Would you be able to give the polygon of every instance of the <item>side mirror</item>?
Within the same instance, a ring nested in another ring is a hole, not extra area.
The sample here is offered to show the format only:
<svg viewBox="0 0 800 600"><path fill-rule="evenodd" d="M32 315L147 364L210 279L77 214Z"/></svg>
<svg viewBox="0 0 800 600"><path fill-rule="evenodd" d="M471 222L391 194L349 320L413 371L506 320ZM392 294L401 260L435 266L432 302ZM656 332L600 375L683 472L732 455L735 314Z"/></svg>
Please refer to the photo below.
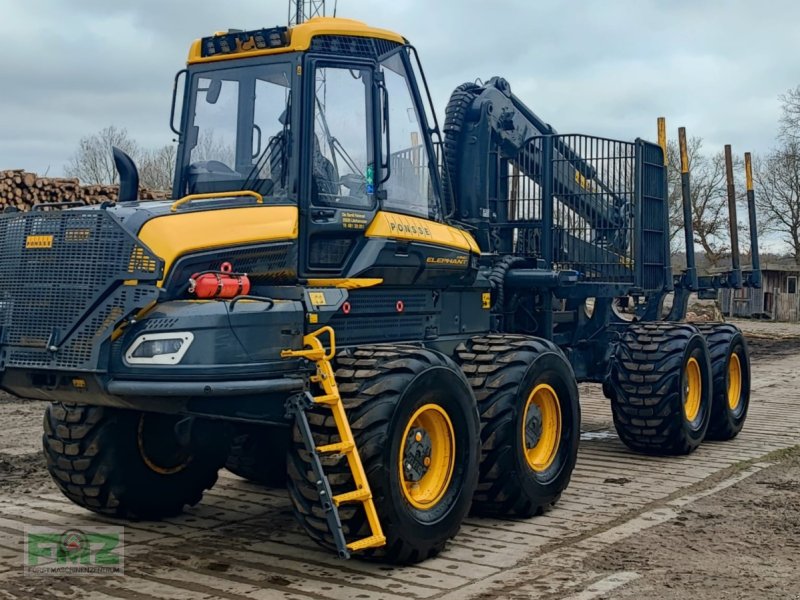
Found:
<svg viewBox="0 0 800 600"><path fill-rule="evenodd" d="M205 99L208 104L216 104L219 99L221 93L222 83L222 79L212 79L207 90Z"/></svg>
<svg viewBox="0 0 800 600"><path fill-rule="evenodd" d="M137 168L134 162L128 154L116 147L112 147L113 160L120 179L118 202L130 202L138 200L139 184L139 176Z"/></svg>

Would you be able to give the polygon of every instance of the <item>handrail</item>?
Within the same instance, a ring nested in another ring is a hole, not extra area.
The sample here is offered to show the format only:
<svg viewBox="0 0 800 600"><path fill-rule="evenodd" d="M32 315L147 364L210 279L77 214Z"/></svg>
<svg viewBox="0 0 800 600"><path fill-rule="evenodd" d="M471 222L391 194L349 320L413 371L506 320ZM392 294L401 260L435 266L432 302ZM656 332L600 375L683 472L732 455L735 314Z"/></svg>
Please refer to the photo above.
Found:
<svg viewBox="0 0 800 600"><path fill-rule="evenodd" d="M178 208L184 204L188 203L195 200L232 197L237 197L250 196L256 198L256 202L259 204L264 204L263 196L257 192L250 190L238 190L240 191L221 192L198 194L191 194L183 197L173 203L171 207L171 212L177 212Z"/></svg>

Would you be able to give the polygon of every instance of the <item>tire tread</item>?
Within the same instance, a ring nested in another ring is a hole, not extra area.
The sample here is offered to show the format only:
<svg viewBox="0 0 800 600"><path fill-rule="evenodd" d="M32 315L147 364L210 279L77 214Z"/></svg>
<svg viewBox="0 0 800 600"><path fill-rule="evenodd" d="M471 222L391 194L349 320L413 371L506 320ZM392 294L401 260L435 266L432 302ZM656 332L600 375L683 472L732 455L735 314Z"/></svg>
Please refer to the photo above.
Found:
<svg viewBox="0 0 800 600"><path fill-rule="evenodd" d="M129 498L142 494L141 483L129 477L129 469L122 467L122 460L127 458L126 452L139 452L135 446L131 448L124 447L120 432L125 420L137 413L118 409L96 406L58 403L47 406L44 417L43 448L49 472L53 480L65 496L78 505L94 512L115 517L155 519L179 514L185 506L197 504L201 499L204 491L216 483L218 467L193 468L193 477L183 485L178 493L160 494L158 490L147 490L158 501L144 506Z"/></svg>
<svg viewBox="0 0 800 600"><path fill-rule="evenodd" d="M566 360L558 346L544 339L512 334L492 334L473 338L456 349L457 357L472 387L477 401L481 422L482 452L478 487L473 500L473 512L490 515L513 515L525 517L540 514L556 503L569 481L568 477L562 487L552 494L533 500L526 494L517 477L513 475L514 467L516 407L517 396L516 391L534 360L547 353L557 354Z"/></svg>
<svg viewBox="0 0 800 600"><path fill-rule="evenodd" d="M372 482L391 467L386 464L383 453L392 417L405 389L415 376L432 367L453 364L440 354L420 347L399 345L366 347L337 355L335 362L337 383L368 480ZM305 448L298 429L294 426L288 459L288 488L296 517L311 538L326 549L335 550L335 544L319 502L309 455ZM435 543L420 540L415 543L389 534L397 526L381 514L381 521L388 540L386 547L364 551L360 556L398 564L414 563L437 555L444 547L446 540ZM352 491L354 484L345 455L320 455L321 461L334 495ZM306 414L317 446L340 441L331 411L324 407L312 407ZM351 541L371 535L365 512L360 506L344 505L338 508L346 540ZM374 503L378 509L391 500L378 494L373 485ZM448 532L447 539L458 533L456 529Z"/></svg>
<svg viewBox="0 0 800 600"><path fill-rule="evenodd" d="M692 339L699 334L696 327L689 324L656 322L631 326L626 329L617 347L611 370L611 404L614 423L620 438L631 449L652 454L688 454L699 444L685 435L683 422L681 382L685 349Z"/></svg>

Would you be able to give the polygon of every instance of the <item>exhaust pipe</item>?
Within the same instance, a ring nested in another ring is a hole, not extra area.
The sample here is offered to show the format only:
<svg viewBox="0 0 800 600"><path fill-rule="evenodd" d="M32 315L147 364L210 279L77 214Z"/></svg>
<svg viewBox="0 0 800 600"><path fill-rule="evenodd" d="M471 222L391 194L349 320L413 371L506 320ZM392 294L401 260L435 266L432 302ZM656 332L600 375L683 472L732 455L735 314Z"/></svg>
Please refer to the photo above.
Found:
<svg viewBox="0 0 800 600"><path fill-rule="evenodd" d="M118 202L129 202L138 200L139 190L139 177L138 170L134 162L128 154L116 147L112 147L113 160L120 179Z"/></svg>

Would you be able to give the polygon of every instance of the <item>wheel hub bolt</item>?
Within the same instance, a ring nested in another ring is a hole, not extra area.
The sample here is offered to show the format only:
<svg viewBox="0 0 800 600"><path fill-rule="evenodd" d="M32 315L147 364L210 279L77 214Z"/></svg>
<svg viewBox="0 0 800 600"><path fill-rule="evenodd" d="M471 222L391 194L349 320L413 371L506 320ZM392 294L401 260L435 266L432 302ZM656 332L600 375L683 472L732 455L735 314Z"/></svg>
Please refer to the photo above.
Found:
<svg viewBox="0 0 800 600"><path fill-rule="evenodd" d="M527 449L532 449L537 445L541 437L543 428L543 419L541 411L538 405L532 403L528 408L527 413L527 418L525 426L525 444Z"/></svg>
<svg viewBox="0 0 800 600"><path fill-rule="evenodd" d="M403 459L403 474L406 481L417 482L421 480L427 472L432 462L431 456L432 452L432 442L427 432L421 428L412 428L405 441L405 447Z"/></svg>

